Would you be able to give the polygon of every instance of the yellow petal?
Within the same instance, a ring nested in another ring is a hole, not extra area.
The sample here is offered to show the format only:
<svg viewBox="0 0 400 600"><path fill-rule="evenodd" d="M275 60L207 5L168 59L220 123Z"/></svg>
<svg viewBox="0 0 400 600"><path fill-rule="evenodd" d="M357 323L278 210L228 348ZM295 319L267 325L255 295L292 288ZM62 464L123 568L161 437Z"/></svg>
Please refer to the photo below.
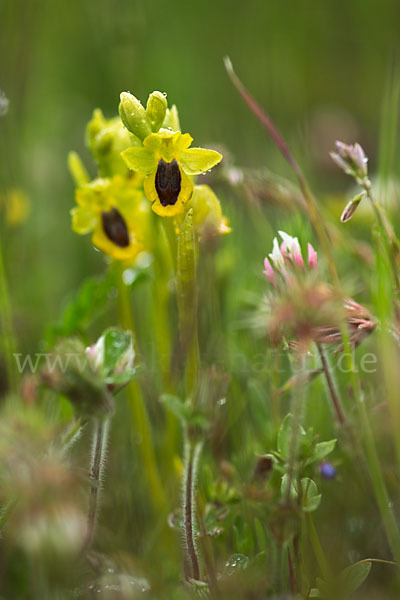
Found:
<svg viewBox="0 0 400 600"><path fill-rule="evenodd" d="M180 162L185 172L189 175L198 175L207 171L213 167L221 161L222 155L216 151L199 148L190 148L181 152L180 158Z"/></svg>
<svg viewBox="0 0 400 600"><path fill-rule="evenodd" d="M128 167L134 171L147 174L154 170L156 167L156 162L153 150L143 147L131 147L122 152L121 155Z"/></svg>
<svg viewBox="0 0 400 600"><path fill-rule="evenodd" d="M142 243L137 240L133 232L130 232L130 245L122 248L111 241L104 233L101 221L100 219L92 236L92 241L93 245L114 259L119 260L133 262L137 255L142 251L143 247Z"/></svg>
<svg viewBox="0 0 400 600"><path fill-rule="evenodd" d="M92 231L96 225L98 218L96 214L91 210L87 208L83 207L74 207L70 212L72 216L72 228L76 233L81 234L86 234Z"/></svg>

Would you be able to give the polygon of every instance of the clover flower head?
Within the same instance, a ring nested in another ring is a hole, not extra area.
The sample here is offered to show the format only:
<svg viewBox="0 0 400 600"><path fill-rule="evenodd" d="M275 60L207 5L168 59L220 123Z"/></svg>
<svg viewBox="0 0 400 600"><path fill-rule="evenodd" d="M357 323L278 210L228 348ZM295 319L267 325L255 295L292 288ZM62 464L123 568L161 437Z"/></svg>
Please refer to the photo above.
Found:
<svg viewBox="0 0 400 600"><path fill-rule="evenodd" d="M134 171L145 175L144 186L144 191L147 198L152 204L152 208L155 213L161 216L173 217L184 212L184 205L191 198L194 187L191 177L204 173L220 162L222 156L217 151L200 148L190 148L193 138L187 133L183 134L179 131L162 128L156 133L152 133L143 140L143 146L127 148L121 155L128 167Z"/></svg>
<svg viewBox="0 0 400 600"><path fill-rule="evenodd" d="M336 345L339 352L342 348L341 327L342 319L346 322L352 344L357 347L376 327L376 321L367 309L350 298L344 297L322 280L318 268L317 254L312 245L308 243L307 263L305 263L298 239L282 231L278 232L283 241L279 244L278 238L274 238L272 251L264 261L264 273L273 287L263 301L254 322L255 327L267 333L274 344L285 340L295 344L300 351L306 351L311 342Z"/></svg>
<svg viewBox="0 0 400 600"><path fill-rule="evenodd" d="M277 276L279 273L287 284L290 280L292 272L301 272L305 270L305 265L300 245L297 237L293 237L282 231L278 231L279 235L283 239L280 245L277 237L273 241L273 251L264 260L264 273L271 284L276 286L278 281ZM318 265L317 254L312 245L308 242L308 257L307 261L309 269L316 269Z"/></svg>
<svg viewBox="0 0 400 600"><path fill-rule="evenodd" d="M334 162L347 174L353 176L359 183L367 181L368 176L368 171L367 166L368 160L362 147L356 142L353 146L336 140L336 152L331 152L330 155Z"/></svg>

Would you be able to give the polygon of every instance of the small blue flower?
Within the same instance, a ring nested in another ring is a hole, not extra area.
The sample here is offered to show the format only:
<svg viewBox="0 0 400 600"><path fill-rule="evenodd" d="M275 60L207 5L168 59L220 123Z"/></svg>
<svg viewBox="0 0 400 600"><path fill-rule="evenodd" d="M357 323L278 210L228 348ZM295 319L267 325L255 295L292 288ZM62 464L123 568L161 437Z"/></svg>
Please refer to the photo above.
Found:
<svg viewBox="0 0 400 600"><path fill-rule="evenodd" d="M325 479L334 479L336 476L336 468L331 463L327 462L324 462L320 464L320 472L321 476Z"/></svg>

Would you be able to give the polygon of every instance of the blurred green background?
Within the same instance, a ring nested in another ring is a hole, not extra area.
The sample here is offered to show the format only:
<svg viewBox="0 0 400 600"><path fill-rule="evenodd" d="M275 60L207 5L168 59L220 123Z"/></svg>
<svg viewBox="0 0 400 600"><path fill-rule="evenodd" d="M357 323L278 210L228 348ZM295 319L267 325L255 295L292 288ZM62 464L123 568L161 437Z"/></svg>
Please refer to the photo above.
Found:
<svg viewBox="0 0 400 600"><path fill-rule="evenodd" d="M240 77L278 123L319 194L342 188L345 179L329 162L328 151L337 137L349 142L359 140L370 154L373 167L377 150L384 92L399 46L400 3L396 0L352 0L344 3L333 0L249 0L242 2L235 0L168 0L0 0L0 88L10 101L8 114L0 118L0 169L2 190L16 188L27 194L33 207L29 219L17 228L1 227L21 347L26 351L40 339L45 323L57 318L66 295L76 288L87 274L103 270L102 257L94 251L87 238L75 236L70 228L69 208L74 205L73 186L65 163L68 151L75 148L92 164L84 147L84 128L94 108L99 106L108 117L117 112L120 91L129 90L144 101L154 88L168 93L169 104L178 104L183 130L191 132L197 145L219 144L230 150L236 165L258 167L265 166L287 175L288 171L275 148L232 87L223 67L223 57L229 54ZM259 243L258 262L270 244L268 236Z"/></svg>

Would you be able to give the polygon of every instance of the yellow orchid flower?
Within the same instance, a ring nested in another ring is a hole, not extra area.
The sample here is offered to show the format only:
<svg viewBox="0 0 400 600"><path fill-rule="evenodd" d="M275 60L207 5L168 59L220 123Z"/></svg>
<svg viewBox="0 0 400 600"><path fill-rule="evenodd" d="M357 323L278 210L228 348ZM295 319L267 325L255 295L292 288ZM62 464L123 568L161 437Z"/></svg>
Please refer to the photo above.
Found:
<svg viewBox="0 0 400 600"><path fill-rule="evenodd" d="M0 208L2 208L4 212L6 225L12 228L18 226L27 220L31 212L31 203L30 199L24 191L19 188L12 188L5 191L4 195L0 196Z"/></svg>
<svg viewBox="0 0 400 600"><path fill-rule="evenodd" d="M87 184L77 188L75 195L77 206L71 210L72 220L72 229L79 234L85 234L92 233L92 242L95 247L117 260L132 262L144 248L144 240L148 238L149 216L148 204L143 199L143 193L137 186L137 181L130 181L116 174L112 179L97 179Z"/></svg>
<svg viewBox="0 0 400 600"><path fill-rule="evenodd" d="M173 217L184 212L184 205L191 198L193 190L193 184L190 177L206 172L220 162L222 155L215 151L201 148L190 148L193 138L187 133L176 132L166 129L161 129L156 133L149 134L143 141L143 147L132 147L120 153L128 167L134 171L145 174L144 189L146 197L152 204L152 208L155 213L161 216Z"/></svg>
<svg viewBox="0 0 400 600"><path fill-rule="evenodd" d="M193 225L200 237L208 237L217 234L226 234L231 232L229 225L228 219L223 215L221 205L217 196L209 186L204 185L195 185L192 196L187 206L188 209L193 208Z"/></svg>

